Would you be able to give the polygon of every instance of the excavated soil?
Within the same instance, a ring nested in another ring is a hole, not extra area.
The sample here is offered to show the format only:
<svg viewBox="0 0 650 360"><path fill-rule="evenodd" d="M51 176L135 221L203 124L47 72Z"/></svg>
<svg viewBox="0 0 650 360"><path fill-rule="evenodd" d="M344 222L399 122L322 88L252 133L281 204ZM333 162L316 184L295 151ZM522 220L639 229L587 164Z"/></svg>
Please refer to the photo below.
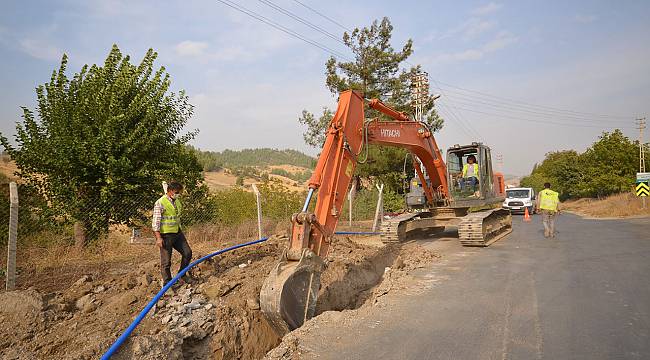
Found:
<svg viewBox="0 0 650 360"><path fill-rule="evenodd" d="M147 316L114 358L121 359L259 359L282 342L260 313L259 292L263 281L278 259L287 240L285 235L273 237L265 243L243 248L202 263L194 272L195 283L183 285L163 297ZM99 276L84 275L64 291L44 293L32 289L0 293L0 359L94 359L100 357L160 288L158 263L152 260L134 269L107 269ZM330 314L334 311L356 309L370 303L393 289L399 278L412 270L435 260L436 255L414 244L403 246L384 246L378 241L363 240L363 245L346 237L337 237L326 261L327 267L322 275L317 314ZM290 354L290 342L286 342L269 354L269 358L286 358L284 354Z"/></svg>

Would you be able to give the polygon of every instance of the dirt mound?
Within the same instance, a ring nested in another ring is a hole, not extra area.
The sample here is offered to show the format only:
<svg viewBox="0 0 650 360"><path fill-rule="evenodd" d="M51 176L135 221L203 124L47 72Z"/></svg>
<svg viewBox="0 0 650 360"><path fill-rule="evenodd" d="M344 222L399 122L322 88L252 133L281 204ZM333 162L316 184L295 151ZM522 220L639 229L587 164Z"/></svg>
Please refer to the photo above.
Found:
<svg viewBox="0 0 650 360"><path fill-rule="evenodd" d="M280 242L284 245L284 239L276 237L260 245L243 248L202 263L195 272L196 284L186 284L167 294L147 316L117 355L115 359L204 358L260 358L280 340L267 325L255 303L263 280L280 254ZM31 359L96 359L107 349L152 297L160 290L158 261L149 261L130 271L121 268L108 270L101 277L83 276L64 291L41 294L35 291L18 291L2 293L0 299L0 329L3 335L0 345L0 358Z"/></svg>
<svg viewBox="0 0 650 360"><path fill-rule="evenodd" d="M260 312L259 293L262 283L278 259L287 240L286 235L274 237L262 244L240 249L203 263L194 271L195 283L183 285L163 297L147 316L114 358L119 359L259 359L281 342ZM134 269L109 269L101 276L83 276L64 291L42 294L33 290L0 293L0 330L4 336L0 340L0 359L94 359L99 357L121 333L144 306L160 290L158 261L150 261ZM317 310L318 317L330 317L342 310L359 308L394 288L396 279L410 270L434 259L434 255L416 248L384 246L378 241L372 246L359 244L345 237L339 237L334 240L332 252L326 259L327 266L323 275ZM281 345L285 348L291 344L286 341Z"/></svg>

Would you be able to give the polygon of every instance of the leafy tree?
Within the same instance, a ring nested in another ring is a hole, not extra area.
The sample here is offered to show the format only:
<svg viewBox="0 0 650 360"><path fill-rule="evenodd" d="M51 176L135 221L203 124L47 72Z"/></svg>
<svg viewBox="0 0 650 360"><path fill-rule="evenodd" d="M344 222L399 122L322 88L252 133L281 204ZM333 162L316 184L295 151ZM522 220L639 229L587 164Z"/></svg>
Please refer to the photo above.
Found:
<svg viewBox="0 0 650 360"><path fill-rule="evenodd" d="M638 142L631 141L619 130L617 129L610 133L604 132L595 143L582 154L581 159L585 166L585 180L582 189L582 193L588 196L596 196L600 197L628 190L634 183L639 161L638 150Z"/></svg>
<svg viewBox="0 0 650 360"><path fill-rule="evenodd" d="M50 81L36 88L38 106L35 112L23 106L22 122L16 122L15 146L1 133L0 141L19 167L19 175L23 182L43 196L55 211L57 219L75 221L77 245L84 246L87 236L94 238L107 231L110 224L131 224L145 219L145 211L151 208L153 201L161 193L160 181L174 179L183 182L190 192L202 182L201 166L185 144L195 136L196 131L179 136L194 111L184 92L169 93L170 77L163 67L153 69L157 53L150 49L137 66L114 45L103 65L85 65L71 79L66 75L68 57L64 54L59 69L53 72Z"/></svg>
<svg viewBox="0 0 650 360"><path fill-rule="evenodd" d="M298 119L300 123L307 126L307 129L303 136L305 143L313 147L322 147L326 139L326 131L335 113L330 109L324 106L323 112L319 118L317 118L311 113L306 110L302 110L302 116Z"/></svg>
<svg viewBox="0 0 650 360"><path fill-rule="evenodd" d="M412 67L408 70L400 70L400 66L413 52L411 39L402 46L401 51L396 51L391 44L393 27L387 17L379 21L374 21L370 27L356 28L350 33L343 33L343 41L354 55L354 61L341 62L332 57L326 63L326 86L336 98L340 92L350 89L361 91L366 98L378 98L396 110L408 113L412 112L410 101L410 91L412 75L419 71L420 67ZM386 182L389 189L394 191L401 190L401 181L397 181L401 176L403 161L407 151L400 149L380 150L374 146L370 146L369 154L371 159L367 164L361 164L358 173L367 176L376 175ZM298 121L308 127L303 136L306 143L315 147L323 146L325 138L325 132L334 113L326 106L319 118L304 109ZM425 121L433 131L441 130L443 121L433 107L433 97L429 96L424 108ZM368 111L367 116L373 117L382 115L374 111Z"/></svg>
<svg viewBox="0 0 650 360"><path fill-rule="evenodd" d="M530 176L524 177L521 182L522 186L532 187L538 190L542 188L544 182L550 182L553 188L559 192L562 199L578 197L600 197L628 190L633 185L638 164L638 142L633 142L617 129L610 133L605 131L584 153L580 154L573 150L553 152L548 153L542 163L535 166Z"/></svg>

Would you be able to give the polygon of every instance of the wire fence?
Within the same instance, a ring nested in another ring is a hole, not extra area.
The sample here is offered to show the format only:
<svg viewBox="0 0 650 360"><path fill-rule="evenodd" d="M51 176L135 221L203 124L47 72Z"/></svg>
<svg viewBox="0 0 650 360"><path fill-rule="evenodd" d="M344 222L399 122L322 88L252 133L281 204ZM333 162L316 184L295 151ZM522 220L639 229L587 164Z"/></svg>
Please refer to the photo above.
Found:
<svg viewBox="0 0 650 360"><path fill-rule="evenodd" d="M144 194L127 196L107 196L100 192L70 199L66 203L54 205L50 202L37 199L23 187L19 186L19 217L18 232L19 243L36 245L61 244L73 244L83 240L87 243L99 241L115 232L130 233L133 240L145 240L153 237L151 227L154 202L164 194ZM183 210L182 220L184 229L215 227L230 227L257 220L257 209L255 195L245 188L233 188L216 192L199 192L182 194ZM303 200L303 194L286 191L279 187L267 186L260 186L262 211L265 220L274 219L289 219L292 213L299 209ZM6 244L8 231L9 207L8 183L2 183L0 187L0 244Z"/></svg>
<svg viewBox="0 0 650 360"><path fill-rule="evenodd" d="M157 194L140 194L130 195L105 193L101 191L72 198L56 205L19 184L19 188L18 245L33 245L38 246L88 244L102 241L113 234L127 235L132 243L152 243L154 238L151 227L154 202L163 195L162 190ZM182 195L183 209L182 219L184 231L193 233L195 238L217 239L223 237L223 233L230 231L229 235L239 238L249 238L257 235L257 207L255 194L248 188L234 187L224 190L187 192ZM275 226L281 221L287 226L291 215L301 209L305 198L305 193L290 191L280 185L269 183L259 184L263 228L266 235L277 230ZM339 224L343 230L353 230L356 225L365 231L371 228L378 196L377 191L365 190L356 193L353 204L354 227L349 227L349 204L346 199ZM0 183L0 245L7 245L9 219L9 181Z"/></svg>

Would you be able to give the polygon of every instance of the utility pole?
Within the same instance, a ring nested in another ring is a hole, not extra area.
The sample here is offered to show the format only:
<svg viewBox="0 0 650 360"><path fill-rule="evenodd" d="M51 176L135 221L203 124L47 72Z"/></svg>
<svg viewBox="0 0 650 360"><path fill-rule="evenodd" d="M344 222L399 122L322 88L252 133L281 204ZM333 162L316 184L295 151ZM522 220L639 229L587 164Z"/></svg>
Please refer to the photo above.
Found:
<svg viewBox="0 0 650 360"><path fill-rule="evenodd" d="M637 128L639 131L639 172L645 172L645 146L643 142L643 134L644 130L646 127L646 117L642 118L636 119L637 124Z"/></svg>
<svg viewBox="0 0 650 360"><path fill-rule="evenodd" d="M636 119L637 124L639 131L639 173L646 173L645 164L645 145L643 141L643 133L646 126L646 118L644 117L642 118ZM644 210L646 207L646 196L642 196L643 208Z"/></svg>
<svg viewBox="0 0 650 360"><path fill-rule="evenodd" d="M412 105L414 109L415 120L421 122L423 117L424 107L429 99L429 81L427 72L418 72L413 75L412 80L412 84L411 95Z"/></svg>
<svg viewBox="0 0 650 360"><path fill-rule="evenodd" d="M503 173L503 155L499 154L497 154L496 157L497 166L497 170L502 173Z"/></svg>

